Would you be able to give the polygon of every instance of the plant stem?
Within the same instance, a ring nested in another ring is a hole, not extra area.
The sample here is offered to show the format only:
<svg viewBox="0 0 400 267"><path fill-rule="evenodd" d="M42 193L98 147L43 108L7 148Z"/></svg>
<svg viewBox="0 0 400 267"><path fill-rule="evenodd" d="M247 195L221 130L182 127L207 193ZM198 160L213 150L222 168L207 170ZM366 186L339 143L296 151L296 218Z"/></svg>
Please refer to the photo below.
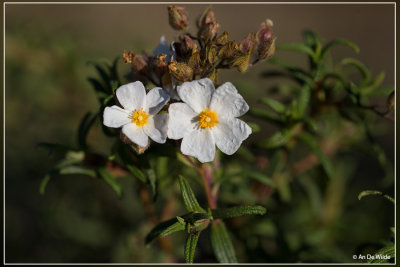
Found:
<svg viewBox="0 0 400 267"><path fill-rule="evenodd" d="M210 209L215 209L216 207L216 197L214 197L211 191L211 189L213 182L213 176L211 171L206 164L203 164L202 167L201 171L201 175L203 182L206 195L207 199Z"/></svg>

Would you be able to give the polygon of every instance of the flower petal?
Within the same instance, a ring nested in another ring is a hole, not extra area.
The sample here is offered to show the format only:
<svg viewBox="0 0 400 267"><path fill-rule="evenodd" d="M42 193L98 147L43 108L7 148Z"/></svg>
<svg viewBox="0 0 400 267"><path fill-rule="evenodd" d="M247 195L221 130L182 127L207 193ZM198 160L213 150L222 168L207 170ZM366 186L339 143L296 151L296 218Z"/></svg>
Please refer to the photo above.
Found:
<svg viewBox="0 0 400 267"><path fill-rule="evenodd" d="M154 115L158 113L169 100L170 98L167 92L163 90L163 89L159 87L156 87L152 89L147 93L145 103L146 101L145 110L145 111L149 113L150 115Z"/></svg>
<svg viewBox="0 0 400 267"><path fill-rule="evenodd" d="M183 154L196 157L199 161L203 163L205 162L209 162L213 160L215 156L215 145L213 136L208 129L197 129L190 132L186 133L182 140L181 147L181 151Z"/></svg>
<svg viewBox="0 0 400 267"><path fill-rule="evenodd" d="M139 81L127 84L120 87L116 90L116 95L119 102L125 109L130 111L137 110L143 107L144 105L146 93L144 85Z"/></svg>
<svg viewBox="0 0 400 267"><path fill-rule="evenodd" d="M226 120L219 123L211 130L216 144L221 151L226 154L231 155L237 151L241 144L243 140L244 140L250 135L252 131L250 127L246 123L239 119L235 118L230 118Z"/></svg>
<svg viewBox="0 0 400 267"><path fill-rule="evenodd" d="M131 122L131 120L129 117L129 111L123 109L115 105L111 107L107 107L104 109L103 118L103 124L108 127L117 128L121 127L122 126Z"/></svg>
<svg viewBox="0 0 400 267"><path fill-rule="evenodd" d="M161 113L163 114L158 114L154 116L149 116L147 125L143 127L144 132L154 141L158 143L165 143L167 135L168 118L168 114L166 113Z"/></svg>
<svg viewBox="0 0 400 267"><path fill-rule="evenodd" d="M241 95L237 91L233 84L229 82L227 82L222 85L218 87L213 95L210 106L210 110L216 111L219 117L225 117L227 118L238 117L246 113L249 109L249 107Z"/></svg>
<svg viewBox="0 0 400 267"><path fill-rule="evenodd" d="M142 127L137 127L134 123L130 123L125 125L122 127L122 133L128 137L131 141L138 145L142 147L146 147L148 143L148 137L144 132Z"/></svg>
<svg viewBox="0 0 400 267"><path fill-rule="evenodd" d="M198 80L189 82L184 82L181 86L177 88L179 95L183 102L187 103L195 112L199 113L205 109L208 108L213 94L215 90L213 83L210 79L206 78Z"/></svg>
<svg viewBox="0 0 400 267"><path fill-rule="evenodd" d="M169 117L168 130L167 134L170 139L182 139L187 131L191 131L198 127L196 125L195 119L197 115L187 104L183 103L174 103L169 106Z"/></svg>

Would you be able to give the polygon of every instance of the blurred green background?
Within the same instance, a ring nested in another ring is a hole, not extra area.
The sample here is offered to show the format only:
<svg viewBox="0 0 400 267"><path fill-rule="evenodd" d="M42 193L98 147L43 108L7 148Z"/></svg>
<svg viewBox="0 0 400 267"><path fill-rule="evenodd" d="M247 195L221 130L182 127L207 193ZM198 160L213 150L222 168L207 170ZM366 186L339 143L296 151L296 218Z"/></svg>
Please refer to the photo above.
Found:
<svg viewBox="0 0 400 267"><path fill-rule="evenodd" d="M111 189L101 181L82 176L60 176L50 181L45 195L41 196L38 190L42 177L58 158L47 155L47 150L36 147L42 141L62 144L75 145L76 131L80 118L88 111L96 111L98 107L95 94L87 80L88 76L95 76L95 72L89 61L112 60L125 49L139 52L143 50L150 52L158 45L160 36L164 35L169 43L178 35L168 24L167 5L118 4L106 5L70 4L6 4L5 9L5 163L6 167L5 196L6 262L155 262L182 261L183 236L176 235L171 239L181 246L173 247L171 257L160 251L157 245L144 246L144 237L152 227L147 221L138 199L136 181L123 178L124 197L120 200ZM335 223L322 226L313 210L322 203L312 204L294 184L292 202L281 204L268 204L268 214L264 220L252 223L250 219L232 220L230 224L240 262L344 262L352 262L351 256L358 251L360 244L368 245L390 239L389 227L394 225L394 206L381 198L367 198L361 202L357 200L358 193L366 189L385 190L392 194L393 187L382 186L382 171L374 159L366 155L355 152L365 165L352 171L346 166L336 166L347 171L351 177L335 194L319 196L325 201L330 197L334 205L340 206ZM347 47L336 47L333 52L333 59L351 56L361 60L376 74L383 70L387 74L383 85L394 85L394 6L379 4L325 4L298 4L220 5L214 4L213 9L222 31L229 31L232 39L240 41L251 31L255 32L266 18L272 19L278 44L302 41L301 32L306 29L312 30L327 41L338 38L347 39L359 45L361 51L357 56ZM221 72L220 81L230 81L236 85L251 107L261 95L268 96L268 88L276 82L262 79L259 73L272 67L265 61L242 75L235 71ZM109 152L110 140L102 136L99 123L90 133L88 142L99 152ZM394 158L394 127L390 125L378 139L384 148L390 161ZM215 262L206 235L200 239L201 252L196 256L198 262ZM185 5L194 31L194 21L208 5ZM277 52L280 58L299 64L306 64L305 57L290 52ZM247 142L272 134L274 127L263 125L262 132L253 135ZM119 73L125 74L130 67L119 63ZM248 234L257 235L252 239L244 239Z"/></svg>

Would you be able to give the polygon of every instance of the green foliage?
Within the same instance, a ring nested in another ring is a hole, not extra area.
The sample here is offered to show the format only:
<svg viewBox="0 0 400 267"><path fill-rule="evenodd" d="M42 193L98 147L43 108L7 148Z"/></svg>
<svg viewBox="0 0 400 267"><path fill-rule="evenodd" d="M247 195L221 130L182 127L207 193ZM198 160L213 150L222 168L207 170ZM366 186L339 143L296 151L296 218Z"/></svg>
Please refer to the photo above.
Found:
<svg viewBox="0 0 400 267"><path fill-rule="evenodd" d="M212 215L214 219L225 219L232 218L245 215L263 215L266 213L266 209L264 207L260 206L237 206L239 207L235 207L223 209L218 209L212 210Z"/></svg>
<svg viewBox="0 0 400 267"><path fill-rule="evenodd" d="M225 225L222 221L217 221L212 224L211 229L211 244L218 262L223 263L237 263L236 255L230 238Z"/></svg>
<svg viewBox="0 0 400 267"><path fill-rule="evenodd" d="M183 200L188 211L191 212L205 212L205 210L201 207L200 206L190 186L186 180L183 176L179 176L179 182Z"/></svg>

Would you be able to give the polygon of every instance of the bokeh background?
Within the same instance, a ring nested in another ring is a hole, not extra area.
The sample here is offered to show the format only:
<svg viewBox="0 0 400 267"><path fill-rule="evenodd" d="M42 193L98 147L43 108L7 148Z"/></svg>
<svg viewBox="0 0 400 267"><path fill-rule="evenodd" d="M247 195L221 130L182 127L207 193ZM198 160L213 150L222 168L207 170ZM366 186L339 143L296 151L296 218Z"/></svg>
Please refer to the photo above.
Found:
<svg viewBox="0 0 400 267"><path fill-rule="evenodd" d="M111 189L101 181L82 176L58 176L50 182L45 195L39 195L39 183L46 172L58 159L49 155L46 150L37 147L39 141L75 145L77 124L86 112L98 110L96 96L86 78L95 76L94 68L87 62L102 60L112 60L125 49L139 52L143 50L150 52L157 46L161 35L171 42L178 34L168 24L167 5L119 4L104 5L96 4L6 4L5 9L5 91L5 163L6 167L5 186L5 262L164 262L170 260L156 245L144 246L143 238L153 225L147 223L138 199L135 181L123 179L124 195L120 200ZM270 216L252 228L261 241L241 245L241 235L246 235L249 229L233 233L239 261L256 262L277 262L322 261L352 262L351 257L360 246L390 239L389 227L394 225L394 206L379 198L358 201L356 195L364 189L381 189L381 171L377 163L365 155L360 155L366 167L357 171L337 198L340 208L338 224L325 233L312 221L316 217L302 214L312 210L306 203L290 203L269 209ZM361 52L357 55L347 47L338 47L333 50L333 58L351 56L360 59L376 74L383 70L387 74L383 85L394 86L394 5L382 4L256 4L214 4L213 8L222 31L229 31L232 39L240 41L251 31L255 32L266 18L272 19L278 44L302 41L301 31L311 29L327 41L337 38L347 39L359 45ZM222 72L220 80L234 83L250 105L256 105L260 94L268 97L268 87L274 83L261 78L259 73L272 67L269 63L262 63L243 74L232 71ZM99 152L108 151L110 142L101 133L99 124L89 134L89 143ZM392 163L394 156L394 127L390 126L379 139ZM196 19L208 5L191 4L186 6L194 33ZM196 261L209 262L215 261L209 247L209 241L205 238L200 243L202 253ZM277 52L281 58L300 64L307 64L303 56L287 52ZM274 128L264 125L261 132L248 141L272 134ZM172 248L175 261L182 261L182 244ZM300 250L299 246L305 240L311 245L308 250ZM118 69L121 74L126 73L129 67L120 63ZM312 247L328 250L331 258ZM175 243L183 244L183 237L178 236ZM392 194L393 187L385 187ZM245 246L252 250L246 251Z"/></svg>

